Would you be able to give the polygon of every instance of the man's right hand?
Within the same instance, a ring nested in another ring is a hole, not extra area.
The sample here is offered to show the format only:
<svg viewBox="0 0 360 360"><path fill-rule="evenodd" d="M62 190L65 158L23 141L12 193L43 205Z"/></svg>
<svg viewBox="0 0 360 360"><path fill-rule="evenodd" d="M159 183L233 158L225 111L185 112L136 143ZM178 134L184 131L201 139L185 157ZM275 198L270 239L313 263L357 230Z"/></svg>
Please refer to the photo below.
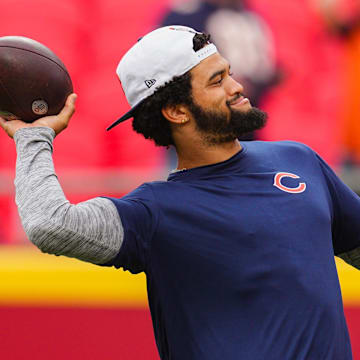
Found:
<svg viewBox="0 0 360 360"><path fill-rule="evenodd" d="M27 127L48 127L54 130L56 135L65 129L66 129L71 118L75 111L75 103L77 96L76 94L70 94L67 99L64 107L58 115L43 117L31 123L27 123L23 121L19 120L6 120L0 117L0 125L3 130L12 138L17 130Z"/></svg>

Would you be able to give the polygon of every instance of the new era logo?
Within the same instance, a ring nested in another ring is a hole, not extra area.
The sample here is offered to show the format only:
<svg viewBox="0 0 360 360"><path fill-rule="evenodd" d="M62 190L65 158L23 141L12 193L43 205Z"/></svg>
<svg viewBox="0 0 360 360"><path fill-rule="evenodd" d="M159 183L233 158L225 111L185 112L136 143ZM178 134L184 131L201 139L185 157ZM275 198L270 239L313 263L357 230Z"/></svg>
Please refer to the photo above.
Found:
<svg viewBox="0 0 360 360"><path fill-rule="evenodd" d="M145 83L148 88L151 88L156 82L156 80L154 79L150 79L152 80L145 80Z"/></svg>

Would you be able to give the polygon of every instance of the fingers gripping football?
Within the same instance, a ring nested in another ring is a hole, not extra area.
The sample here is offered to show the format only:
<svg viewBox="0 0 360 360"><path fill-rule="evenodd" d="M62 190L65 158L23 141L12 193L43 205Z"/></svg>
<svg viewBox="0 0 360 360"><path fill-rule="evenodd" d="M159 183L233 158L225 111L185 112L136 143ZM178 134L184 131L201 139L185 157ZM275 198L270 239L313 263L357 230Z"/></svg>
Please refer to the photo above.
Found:
<svg viewBox="0 0 360 360"><path fill-rule="evenodd" d="M67 128L70 120L75 111L75 104L77 96L76 94L70 94L67 99L65 105L61 111L58 115L44 117L37 120L32 123L27 123L20 120L6 120L0 117L0 125L3 130L12 138L17 130L27 127L48 127L54 130L56 135L62 131Z"/></svg>

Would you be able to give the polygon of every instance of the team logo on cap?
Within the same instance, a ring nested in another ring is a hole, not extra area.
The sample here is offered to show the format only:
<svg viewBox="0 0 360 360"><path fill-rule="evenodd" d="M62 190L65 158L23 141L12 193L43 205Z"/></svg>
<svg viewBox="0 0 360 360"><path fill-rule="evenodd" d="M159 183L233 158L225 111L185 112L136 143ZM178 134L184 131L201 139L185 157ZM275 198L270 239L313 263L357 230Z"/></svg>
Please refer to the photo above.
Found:
<svg viewBox="0 0 360 360"><path fill-rule="evenodd" d="M150 79L152 80L145 80L145 83L148 88L151 88L156 82L156 80L154 79Z"/></svg>
<svg viewBox="0 0 360 360"><path fill-rule="evenodd" d="M299 179L299 176L296 175L291 173L285 172L277 172L274 177L274 181L273 185L279 189L285 192L292 193L301 193L305 191L306 187L306 183L302 182L299 182L298 186L294 187L289 187L282 184L282 179L287 177L295 179Z"/></svg>

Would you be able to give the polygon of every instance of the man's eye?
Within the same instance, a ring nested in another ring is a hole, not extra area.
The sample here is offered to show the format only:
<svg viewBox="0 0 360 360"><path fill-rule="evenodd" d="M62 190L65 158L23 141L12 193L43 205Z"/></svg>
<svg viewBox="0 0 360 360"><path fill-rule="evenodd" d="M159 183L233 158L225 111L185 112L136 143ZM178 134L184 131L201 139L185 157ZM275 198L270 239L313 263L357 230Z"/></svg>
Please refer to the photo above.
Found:
<svg viewBox="0 0 360 360"><path fill-rule="evenodd" d="M223 80L223 78L220 78L219 80L214 83L215 84L221 84Z"/></svg>

